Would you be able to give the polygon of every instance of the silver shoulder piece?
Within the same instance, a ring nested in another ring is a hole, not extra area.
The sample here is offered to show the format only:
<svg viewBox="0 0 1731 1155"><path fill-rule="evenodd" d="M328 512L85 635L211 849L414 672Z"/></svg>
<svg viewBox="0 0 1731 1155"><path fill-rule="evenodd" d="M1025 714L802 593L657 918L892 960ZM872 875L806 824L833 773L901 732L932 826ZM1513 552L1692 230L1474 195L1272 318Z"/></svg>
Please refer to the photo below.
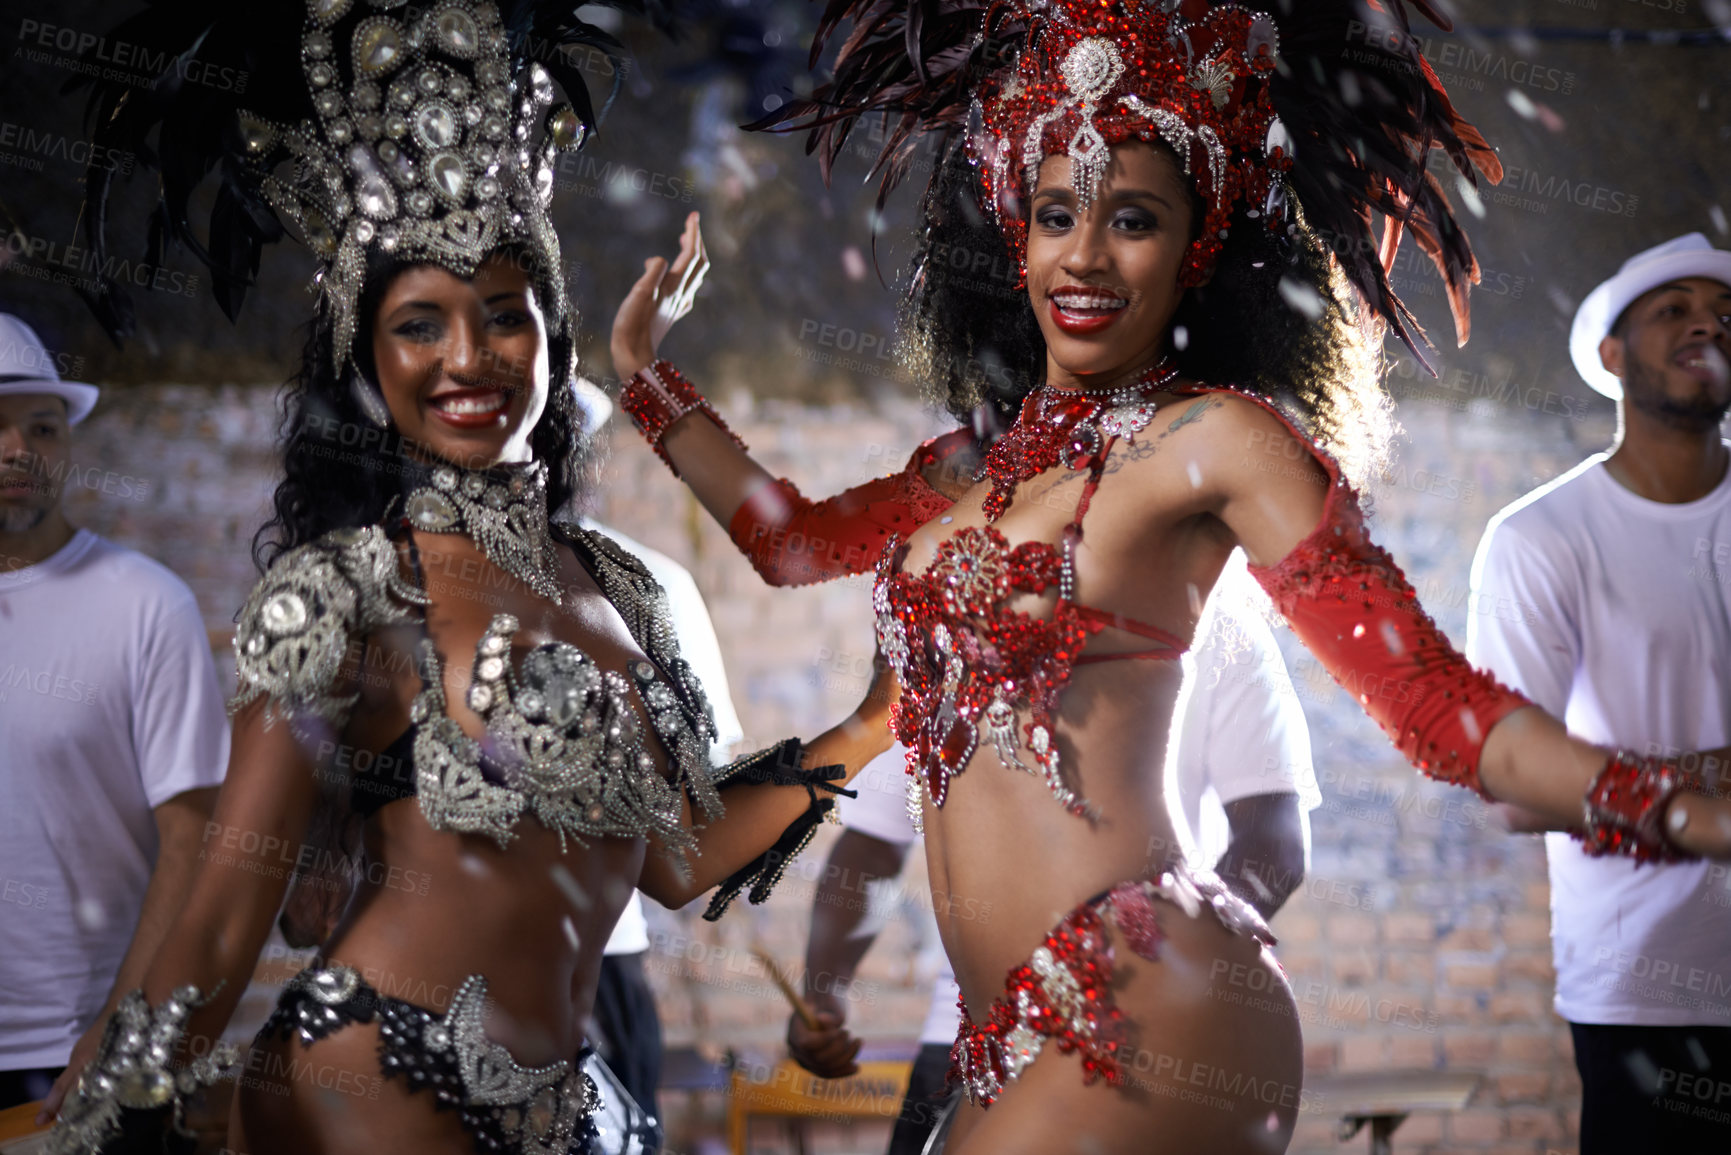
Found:
<svg viewBox="0 0 1731 1155"><path fill-rule="evenodd" d="M210 1000L191 984L177 988L159 1007L148 1004L141 989L124 995L109 1020L98 1053L85 1070L63 1108L48 1141L49 1155L96 1155L123 1130L123 1112L173 1108L166 1124L186 1136L183 1114L186 1098L220 1080L240 1058L234 1044L221 1043L177 1071L169 1064L190 1012Z"/></svg>
<svg viewBox="0 0 1731 1155"><path fill-rule="evenodd" d="M350 643L380 626L413 621L426 597L399 575L396 549L379 526L337 529L278 558L251 593L239 617L235 637L238 689L228 708L231 715L261 696L267 698L266 726L280 718L313 715L341 725L357 695L336 693L337 676Z"/></svg>

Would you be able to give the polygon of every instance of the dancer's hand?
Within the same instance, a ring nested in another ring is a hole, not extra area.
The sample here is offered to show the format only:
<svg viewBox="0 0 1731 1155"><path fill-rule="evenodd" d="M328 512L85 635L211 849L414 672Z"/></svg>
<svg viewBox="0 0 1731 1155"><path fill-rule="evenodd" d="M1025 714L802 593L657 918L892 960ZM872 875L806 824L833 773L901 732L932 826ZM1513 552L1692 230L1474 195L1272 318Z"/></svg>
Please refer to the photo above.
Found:
<svg viewBox="0 0 1731 1155"><path fill-rule="evenodd" d="M96 1055L103 1037L108 1017L108 1008L75 1044L65 1068L43 1100L41 1108L35 1120L38 1126L53 1122L66 1098L75 1086L84 1069Z"/></svg>
<svg viewBox="0 0 1731 1155"><path fill-rule="evenodd" d="M816 1029L807 1026L798 1014L791 1015L787 1035L787 1044L791 1057L803 1068L820 1077L834 1079L858 1074L857 1057L863 1042L847 1031L839 1014L828 1010L819 1010L816 1015L819 1025Z"/></svg>
<svg viewBox="0 0 1731 1155"><path fill-rule="evenodd" d="M622 382L656 360L658 345L675 322L688 313L710 266L700 232L700 213L688 213L680 239L679 253L670 266L662 256L647 259L644 272L621 303L612 328L610 347L616 374Z"/></svg>
<svg viewBox="0 0 1731 1155"><path fill-rule="evenodd" d="M854 717L870 725L886 725L890 708L899 701L901 689L898 676L880 649L874 653L872 680L855 712Z"/></svg>
<svg viewBox="0 0 1731 1155"><path fill-rule="evenodd" d="M1665 815L1665 833L1670 842L1679 849L1720 861L1731 860L1731 773L1728 769L1727 757L1731 750L1720 749L1703 753L1698 762L1705 780L1702 793L1685 791L1672 802Z"/></svg>

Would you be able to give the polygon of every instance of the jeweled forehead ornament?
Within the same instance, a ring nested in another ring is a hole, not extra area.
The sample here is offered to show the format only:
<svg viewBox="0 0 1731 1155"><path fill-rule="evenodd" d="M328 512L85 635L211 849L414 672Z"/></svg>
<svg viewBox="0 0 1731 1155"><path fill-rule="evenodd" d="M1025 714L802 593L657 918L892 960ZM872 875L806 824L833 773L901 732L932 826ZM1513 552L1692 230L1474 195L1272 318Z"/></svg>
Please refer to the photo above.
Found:
<svg viewBox="0 0 1731 1155"><path fill-rule="evenodd" d="M1124 64L1115 43L1103 37L1090 37L1073 46L1064 58L1059 70L1071 95L1034 119L1024 136L1021 156L1026 186L1031 190L1037 183L1039 166L1043 156L1042 142L1046 126L1076 111L1079 122L1065 149L1073 164L1071 179L1081 209L1085 212L1096 196L1109 156L1109 145L1095 124L1097 105L1124 72Z"/></svg>
<svg viewBox="0 0 1731 1155"><path fill-rule="evenodd" d="M1157 141L1170 148L1206 206L1182 274L1185 284L1201 283L1212 268L1237 208L1274 226L1284 225L1284 173L1289 166L1290 143L1276 116L1268 83L1278 60L1278 35L1268 15L1229 5L1124 0L1090 3L1059 0L1029 8L1028 38L1013 62L983 83L969 141L983 180L985 197L1018 260L1025 252L1027 219L1016 201L1031 198L1044 157L1067 154L1072 163L1071 183L1083 211L1096 199L1109 162L1110 145L1133 139Z"/></svg>
<svg viewBox="0 0 1731 1155"><path fill-rule="evenodd" d="M285 127L245 110L236 113L242 145L269 204L294 223L322 263L318 283L332 313L338 371L350 353L368 256L381 252L405 261L432 263L466 278L500 246L519 245L528 252L543 307L556 331L568 313L557 238L548 214L556 155L583 145L586 127L570 102L555 104L555 84L543 65L531 63L514 74L499 10L491 0L443 0L426 7L356 16L357 0L308 0L300 56L316 119ZM363 0L371 10L400 10L403 0Z"/></svg>

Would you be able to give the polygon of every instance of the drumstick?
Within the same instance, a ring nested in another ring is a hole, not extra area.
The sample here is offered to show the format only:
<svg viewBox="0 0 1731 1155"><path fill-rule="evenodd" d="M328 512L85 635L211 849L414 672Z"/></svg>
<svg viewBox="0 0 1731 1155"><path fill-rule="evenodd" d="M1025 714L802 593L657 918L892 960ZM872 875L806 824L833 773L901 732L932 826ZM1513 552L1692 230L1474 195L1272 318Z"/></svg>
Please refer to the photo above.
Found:
<svg viewBox="0 0 1731 1155"><path fill-rule="evenodd" d="M807 1028L811 1030L818 1030L822 1028L812 1008L798 993L780 970L770 955L760 947L753 949L752 953L762 961L769 976Z"/></svg>

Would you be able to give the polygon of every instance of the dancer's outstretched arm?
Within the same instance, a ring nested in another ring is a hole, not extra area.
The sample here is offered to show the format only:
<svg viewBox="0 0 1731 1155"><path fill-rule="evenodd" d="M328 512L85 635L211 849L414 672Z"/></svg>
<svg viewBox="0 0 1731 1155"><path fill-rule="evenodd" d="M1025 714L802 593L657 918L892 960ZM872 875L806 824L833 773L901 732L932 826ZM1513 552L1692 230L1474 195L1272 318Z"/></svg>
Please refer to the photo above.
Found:
<svg viewBox="0 0 1731 1155"><path fill-rule="evenodd" d="M1540 815L1561 828L1580 828L1588 791L1617 787L1599 800L1632 819L1627 833L1612 842L1661 848L1663 840L1684 853L1731 859L1731 801L1720 795L1717 770L1710 770L1667 803L1668 788L1650 772L1627 775L1603 777L1614 752L1571 737L1561 722L1473 669L1426 617L1404 577L1364 530L1355 494L1292 428L1263 404L1247 398L1226 403L1197 463L1203 483L1199 494L1245 547L1256 575L1304 642L1336 677L1364 687L1364 674L1395 674L1411 688L1403 695L1359 693L1360 702L1421 770ZM1247 444L1266 445L1300 467L1270 474L1241 449Z"/></svg>
<svg viewBox="0 0 1731 1155"><path fill-rule="evenodd" d="M293 874L282 863L301 842L319 797L316 771L289 721L264 725L266 702L256 700L235 715L229 767L212 814L203 824L201 844L186 896L141 979L143 998L157 1015L175 999L185 1004L183 1031L167 1033L165 1054L142 1065L152 1077L195 1058L212 1062L212 1069L192 1068L201 1085L210 1083L221 1060L215 1045L245 990ZM104 1131L76 1098L65 1108L92 1136ZM86 1067L69 1068L56 1089L74 1086ZM89 1102L101 1104L113 1097L93 1085Z"/></svg>
<svg viewBox="0 0 1731 1155"><path fill-rule="evenodd" d="M823 501L807 498L787 479L774 478L758 464L691 383L666 361L656 361L660 338L672 320L685 312L707 265L695 212L688 218L674 262L654 258L619 309L612 334L612 356L622 383L621 405L665 462L688 484L699 501L725 529L765 581L778 587L808 584L870 571L892 538L906 535L947 507L967 484L972 471L973 434L961 428L918 447L903 470L869 480Z"/></svg>

